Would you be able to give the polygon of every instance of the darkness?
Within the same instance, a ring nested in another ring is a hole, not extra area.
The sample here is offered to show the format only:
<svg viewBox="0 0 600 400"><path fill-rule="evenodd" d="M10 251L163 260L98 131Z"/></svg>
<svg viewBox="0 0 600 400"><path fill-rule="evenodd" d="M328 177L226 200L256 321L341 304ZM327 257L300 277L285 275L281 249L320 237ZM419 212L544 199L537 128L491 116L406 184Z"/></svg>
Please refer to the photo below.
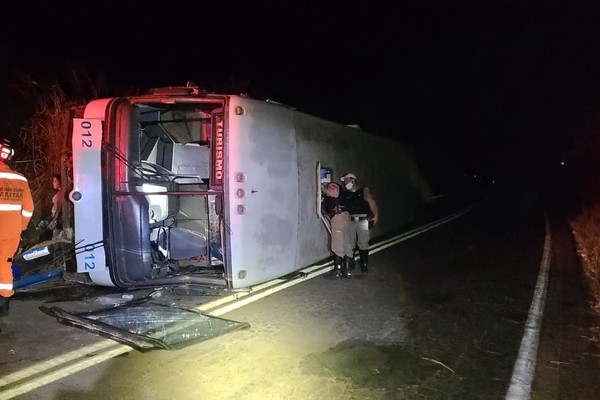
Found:
<svg viewBox="0 0 600 400"><path fill-rule="evenodd" d="M66 8L32 8L7 16L0 29L1 116L3 129L14 129L10 122L23 114L17 110L24 85L58 82L66 87L72 71L84 71L92 79L105 78L110 94L170 85L181 85L190 80L211 91L243 92L260 99L273 99L310 113L346 124L357 123L367 130L405 142L415 148L425 171L443 171L440 177L450 180L473 174L503 180L551 178L561 162L589 167L598 138L597 125L600 54L598 14L593 2L570 2L566 4L521 1L484 5L479 2L433 2L421 1L386 9L370 4L333 10L306 4L300 12L290 8L217 9L168 4L154 10L104 4L85 9L80 6Z"/></svg>

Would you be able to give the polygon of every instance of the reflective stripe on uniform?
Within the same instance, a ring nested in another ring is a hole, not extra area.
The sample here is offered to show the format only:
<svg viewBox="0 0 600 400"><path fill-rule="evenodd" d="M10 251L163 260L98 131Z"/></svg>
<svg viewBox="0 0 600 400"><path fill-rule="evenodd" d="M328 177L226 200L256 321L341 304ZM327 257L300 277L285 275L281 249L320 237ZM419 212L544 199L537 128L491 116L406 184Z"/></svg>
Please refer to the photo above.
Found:
<svg viewBox="0 0 600 400"><path fill-rule="evenodd" d="M22 216L26 217L30 217L34 214L31 212L27 212L29 211L22 210L21 215L22 213Z"/></svg>
<svg viewBox="0 0 600 400"><path fill-rule="evenodd" d="M13 290L13 286L12 282L11 284L4 284L0 283L0 290Z"/></svg>
<svg viewBox="0 0 600 400"><path fill-rule="evenodd" d="M27 179L23 176L22 175L10 172L0 172L0 179L4 178L7 179L21 180L27 182Z"/></svg>
<svg viewBox="0 0 600 400"><path fill-rule="evenodd" d="M23 207L19 204L0 204L0 211L10 211L21 210L22 208Z"/></svg>

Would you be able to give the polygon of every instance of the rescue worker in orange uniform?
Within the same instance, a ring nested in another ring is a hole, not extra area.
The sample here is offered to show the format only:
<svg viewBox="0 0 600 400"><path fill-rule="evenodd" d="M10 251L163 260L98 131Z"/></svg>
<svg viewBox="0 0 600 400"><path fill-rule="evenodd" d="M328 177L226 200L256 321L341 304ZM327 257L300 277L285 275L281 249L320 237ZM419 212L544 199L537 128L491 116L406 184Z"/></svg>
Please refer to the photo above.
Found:
<svg viewBox="0 0 600 400"><path fill-rule="evenodd" d="M0 259L0 316L7 316L10 297L14 294L13 285L12 258L18 249L22 231L26 230L34 210L34 205L28 181L23 175L12 170L7 164L12 158L15 153L8 140L0 140Z"/></svg>

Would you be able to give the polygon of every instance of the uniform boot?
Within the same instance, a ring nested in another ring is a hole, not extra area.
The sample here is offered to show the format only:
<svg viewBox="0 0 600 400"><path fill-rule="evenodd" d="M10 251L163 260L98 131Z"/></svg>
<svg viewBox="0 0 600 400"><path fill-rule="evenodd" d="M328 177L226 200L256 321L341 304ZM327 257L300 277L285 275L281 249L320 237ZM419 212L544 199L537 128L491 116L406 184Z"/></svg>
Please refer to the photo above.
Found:
<svg viewBox="0 0 600 400"><path fill-rule="evenodd" d="M351 275L350 270L352 270L353 269L352 264L352 258L348 256L345 256L343 261L342 272L342 276L346 277L350 277Z"/></svg>
<svg viewBox="0 0 600 400"><path fill-rule="evenodd" d="M7 317L9 313L9 304L10 298L8 298L0 296L0 317Z"/></svg>
<svg viewBox="0 0 600 400"><path fill-rule="evenodd" d="M368 250L359 250L360 260L361 272L364 273L368 273Z"/></svg>
<svg viewBox="0 0 600 400"><path fill-rule="evenodd" d="M338 278L342 276L343 258L337 255L334 255L334 267L329 273L329 277L334 278Z"/></svg>
<svg viewBox="0 0 600 400"><path fill-rule="evenodd" d="M352 268L355 268L356 266L356 254L359 250L358 246L355 246L352 251Z"/></svg>
<svg viewBox="0 0 600 400"><path fill-rule="evenodd" d="M346 255L344 260L346 263L346 261L348 262L347 267L348 271L353 271L355 268L354 253L352 257ZM347 259L349 260L346 260Z"/></svg>

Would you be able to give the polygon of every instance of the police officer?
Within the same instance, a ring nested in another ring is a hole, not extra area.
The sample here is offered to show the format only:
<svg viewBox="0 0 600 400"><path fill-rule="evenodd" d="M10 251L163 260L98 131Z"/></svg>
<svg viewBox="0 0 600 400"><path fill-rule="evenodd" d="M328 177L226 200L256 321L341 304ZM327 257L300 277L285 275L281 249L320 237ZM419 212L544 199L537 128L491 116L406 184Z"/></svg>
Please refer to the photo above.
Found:
<svg viewBox="0 0 600 400"><path fill-rule="evenodd" d="M16 252L21 239L21 232L26 229L34 211L34 205L27 179L21 174L12 170L7 164L13 157L14 151L8 140L0 140L0 261L0 316L7 316L10 297L14 294L13 285L12 258Z"/></svg>
<svg viewBox="0 0 600 400"><path fill-rule="evenodd" d="M325 196L323 200L323 212L330 218L331 228L331 250L334 254L334 267L331 271L328 277L332 278L349 277L350 275L348 263L344 257L348 250L351 252L353 248L345 249L349 245L349 241L347 237L349 230L350 215L342 201L341 195L342 189L340 185L334 181L325 185L323 189Z"/></svg>
<svg viewBox="0 0 600 400"><path fill-rule="evenodd" d="M368 273L368 257L370 234L370 230L378 221L379 216L377 204L368 187L359 187L357 178L354 173L348 173L339 179L344 183L345 190L343 193L343 202L346 206L350 214L350 220L348 236L349 241L345 247L350 249L354 249L355 245L358 246L360 258L360 267L362 273ZM353 260L353 254L352 250L345 255Z"/></svg>

